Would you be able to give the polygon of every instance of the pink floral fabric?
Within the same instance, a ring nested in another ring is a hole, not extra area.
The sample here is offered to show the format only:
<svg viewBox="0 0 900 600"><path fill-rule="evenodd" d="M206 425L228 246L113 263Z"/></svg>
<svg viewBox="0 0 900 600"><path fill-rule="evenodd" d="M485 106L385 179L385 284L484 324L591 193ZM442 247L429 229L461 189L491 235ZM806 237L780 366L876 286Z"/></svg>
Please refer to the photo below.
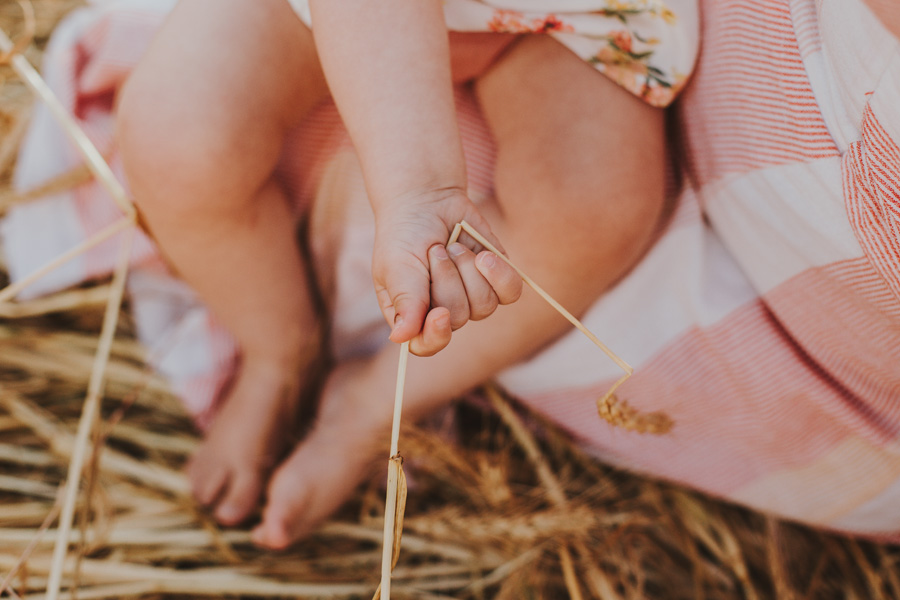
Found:
<svg viewBox="0 0 900 600"><path fill-rule="evenodd" d="M663 107L671 103L685 84L692 70L698 49L698 14L695 0L444 0L444 10L448 28L457 31L550 35L615 82L653 106ZM288 0L306 25L312 25L307 0Z"/></svg>

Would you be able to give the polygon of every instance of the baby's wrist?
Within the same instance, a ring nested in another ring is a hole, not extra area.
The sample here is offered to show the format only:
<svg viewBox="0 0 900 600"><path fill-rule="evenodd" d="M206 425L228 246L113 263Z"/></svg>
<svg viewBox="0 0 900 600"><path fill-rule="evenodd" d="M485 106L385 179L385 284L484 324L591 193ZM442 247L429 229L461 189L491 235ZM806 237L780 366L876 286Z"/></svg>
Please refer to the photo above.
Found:
<svg viewBox="0 0 900 600"><path fill-rule="evenodd" d="M405 209L411 207L434 206L444 203L450 203L468 200L464 182L449 181L440 183L430 183L419 185L409 185L401 187L396 187L371 194L371 203L377 216L379 211L388 212Z"/></svg>

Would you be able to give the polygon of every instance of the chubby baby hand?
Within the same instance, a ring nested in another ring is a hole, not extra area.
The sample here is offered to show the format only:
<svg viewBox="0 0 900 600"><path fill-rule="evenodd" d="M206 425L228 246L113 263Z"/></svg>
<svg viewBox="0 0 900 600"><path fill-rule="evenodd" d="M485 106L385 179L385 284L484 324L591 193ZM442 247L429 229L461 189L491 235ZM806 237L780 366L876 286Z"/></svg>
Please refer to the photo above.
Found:
<svg viewBox="0 0 900 600"><path fill-rule="evenodd" d="M515 302L521 294L522 280L512 268L463 231L456 242L445 246L455 225L464 220L498 249L503 250L487 222L462 190L454 188L418 193L381 204L376 213L376 233L373 263L373 276L379 304L385 318L392 329L390 339L398 344L409 340L411 352L420 356L431 356L449 344L452 331L461 328L467 321L485 319L500 305Z"/></svg>

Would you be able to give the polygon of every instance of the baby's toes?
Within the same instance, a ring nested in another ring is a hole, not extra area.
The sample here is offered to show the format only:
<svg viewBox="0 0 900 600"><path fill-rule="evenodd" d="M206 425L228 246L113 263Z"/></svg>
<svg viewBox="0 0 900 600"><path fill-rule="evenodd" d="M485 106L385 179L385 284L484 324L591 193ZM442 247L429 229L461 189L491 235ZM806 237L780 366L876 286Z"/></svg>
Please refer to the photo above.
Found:
<svg viewBox="0 0 900 600"><path fill-rule="evenodd" d="M331 435L323 435L321 422L318 430L310 435L277 470L268 487L268 498L261 523L253 533L253 541L262 546L274 549L282 549L312 532L314 528L334 513L352 493L362 478L371 462L366 452L339 444Z"/></svg>
<svg viewBox="0 0 900 600"><path fill-rule="evenodd" d="M193 496L198 503L212 510L216 520L226 526L236 525L248 517L256 507L263 488L262 471L251 464L246 464L217 452L208 452L202 447L187 465L186 472L190 482Z"/></svg>
<svg viewBox="0 0 900 600"><path fill-rule="evenodd" d="M310 499L313 495L316 482L311 471L311 465L307 463L307 457L301 446L278 470L273 477L268 489L268 501L263 512L262 523L253 531L253 541L262 546L273 549L283 549L304 535L317 520L315 516L322 511L310 505Z"/></svg>
<svg viewBox="0 0 900 600"><path fill-rule="evenodd" d="M290 530L290 525L284 514L276 516L267 510L264 514L263 521L251 532L251 539L253 543L261 547L273 550L281 550L289 546L294 540Z"/></svg>
<svg viewBox="0 0 900 600"><path fill-rule="evenodd" d="M229 470L222 465L205 461L203 456L198 454L191 460L186 470L191 486L192 493L196 501L203 506L211 506L222 493L229 479Z"/></svg>
<svg viewBox="0 0 900 600"><path fill-rule="evenodd" d="M236 525L246 519L256 507L262 488L262 480L259 472L252 470L233 470L229 479L227 488L219 501L214 513L216 520L223 525L228 526Z"/></svg>

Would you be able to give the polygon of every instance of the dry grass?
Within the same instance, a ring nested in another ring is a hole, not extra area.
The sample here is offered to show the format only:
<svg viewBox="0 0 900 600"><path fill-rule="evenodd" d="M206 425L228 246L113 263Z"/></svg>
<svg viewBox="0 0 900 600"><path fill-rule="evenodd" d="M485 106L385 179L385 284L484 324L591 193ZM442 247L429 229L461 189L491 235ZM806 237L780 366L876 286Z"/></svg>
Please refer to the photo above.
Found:
<svg viewBox="0 0 900 600"><path fill-rule="evenodd" d="M849 540L773 520L673 486L614 471L585 456L562 434L538 422L489 390L422 428L402 432L410 486L402 555L394 576L394 597L423 598L900 598L900 549ZM146 370L126 313L113 347L98 436L78 501L79 517L63 584L80 598L253 596L370 598L378 582L384 494L377 481L363 484L343 511L310 539L283 553L260 552L249 544L247 529L221 530L190 503L180 468L197 443L197 435L162 381ZM69 460L108 291L103 285L58 295L2 312L0 337L0 588L10 584L9 595L40 598L48 576L59 491ZM17 198L7 189L11 164L31 97L6 69L0 70L0 198L0 204ZM35 0L39 47L60 15L80 3L72 0ZM20 13L13 2L0 2L0 26L8 31L20 27Z"/></svg>

